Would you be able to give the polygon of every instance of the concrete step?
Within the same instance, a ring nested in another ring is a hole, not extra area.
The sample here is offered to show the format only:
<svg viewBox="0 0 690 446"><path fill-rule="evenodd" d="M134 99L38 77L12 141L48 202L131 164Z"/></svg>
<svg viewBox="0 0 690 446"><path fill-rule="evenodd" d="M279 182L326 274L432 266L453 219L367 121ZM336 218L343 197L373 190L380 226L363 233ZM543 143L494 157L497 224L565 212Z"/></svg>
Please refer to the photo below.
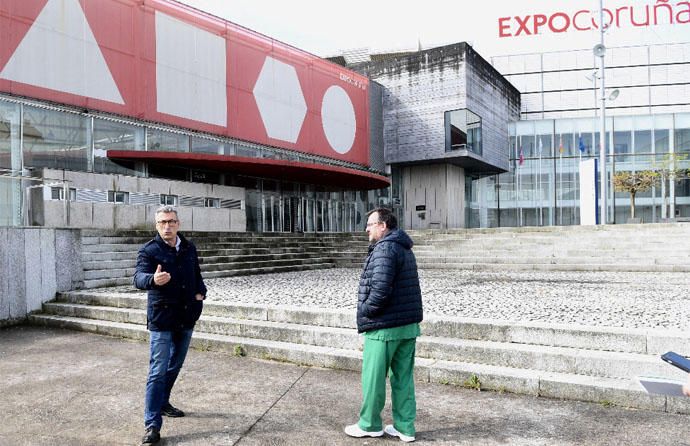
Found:
<svg viewBox="0 0 690 446"><path fill-rule="evenodd" d="M667 240L662 243L631 243L627 240L608 239L597 242L571 240L560 240L556 242L547 244L543 243L532 243L528 241L512 242L503 242L498 240L486 241L477 244L459 243L453 243L445 241L440 241L432 243L416 243L414 249L421 251L440 248L449 251L478 253L486 249L496 250L501 252L530 251L556 253L572 250L600 251L611 254L622 253L634 254L643 252L662 253L667 252L688 255L690 249L685 245L683 240L671 241Z"/></svg>
<svg viewBox="0 0 690 446"><path fill-rule="evenodd" d="M243 319L218 316L212 316L204 314L198 322L195 329L200 332L286 342L336 348L352 345L355 350L361 342L355 329L301 324L286 322L265 321L253 319ZM63 316L133 324L146 325L146 309L117 308L108 306L100 306L79 304L59 303L54 302L44 304L44 314L58 316Z"/></svg>
<svg viewBox="0 0 690 446"><path fill-rule="evenodd" d="M131 268L108 269L86 270L84 272L84 280L87 281L102 279L107 279L128 278L129 282L132 282L135 271L134 264Z"/></svg>
<svg viewBox="0 0 690 446"><path fill-rule="evenodd" d="M217 271L234 270L252 269L271 268L287 266L293 266L297 267L302 266L313 265L334 264L330 258L305 256L301 258L295 258L268 260L241 261L221 263L210 263L202 262L201 267L202 273Z"/></svg>
<svg viewBox="0 0 690 446"><path fill-rule="evenodd" d="M505 271L509 270L520 271L607 271L630 272L690 272L690 265L651 265L629 264L547 264L491 263L450 263L418 262L418 267L422 269L438 269L461 270L486 271Z"/></svg>
<svg viewBox="0 0 690 446"><path fill-rule="evenodd" d="M488 341L477 341L454 338L422 336L417 344L417 355L424 358L510 367L514 368L583 375L633 379L641 374L680 380L685 379L685 373L666 364L655 355L596 351L563 347L552 347ZM198 322L196 330L200 332L337 348L344 346L361 346L361 341L355 329L320 326L287 322L264 321L204 315ZM44 312L53 315L146 325L146 311L142 309L117 308L77 304L49 303L44 305Z"/></svg>
<svg viewBox="0 0 690 446"><path fill-rule="evenodd" d="M206 265L202 264L201 268L204 278L231 277L229 276L262 274L293 271L334 268L335 263L326 258L307 258L305 259L296 259L256 262L241 262ZM123 285L132 283L135 270L135 266L131 268L84 270L84 288L91 288Z"/></svg>
<svg viewBox="0 0 690 446"><path fill-rule="evenodd" d="M82 265L85 272L85 274L90 271L95 270L123 270L134 269L136 265L136 258L129 258L131 259L115 260L105 260L83 261Z"/></svg>
<svg viewBox="0 0 690 446"><path fill-rule="evenodd" d="M292 253L252 253L239 255L225 256L206 256L200 257L200 263L203 265L208 265L228 263L245 262L278 261L296 260L308 258L328 258L331 256L325 257L323 252L298 253L294 252Z"/></svg>
<svg viewBox="0 0 690 446"><path fill-rule="evenodd" d="M543 372L491 365L417 358L415 370L416 379L422 381L461 385L468 385L472 382L485 389L606 403L642 409L683 413L690 413L690 404L687 399L661 396L652 396L643 392L636 383L630 380ZM306 365L351 370L361 370L361 352L350 348L335 348L233 336L195 331L192 342L192 347L260 358L292 362ZM149 336L143 325L47 315L29 315L30 322L39 325L67 328L107 335L146 341Z"/></svg>
<svg viewBox="0 0 690 446"><path fill-rule="evenodd" d="M122 251L118 252L98 252L90 253L82 252L82 262L97 262L108 261L125 260L129 260L136 261L138 251Z"/></svg>
<svg viewBox="0 0 690 446"><path fill-rule="evenodd" d="M82 245L82 253L92 253L115 252L132 252L136 253L143 244L136 244L132 243L120 244L114 243L116 244L104 244Z"/></svg>
<svg viewBox="0 0 690 446"><path fill-rule="evenodd" d="M208 250L233 249L245 249L287 247L301 249L308 249L312 247L328 247L322 241L297 241L291 240L286 242L268 241L263 242L251 241L225 242L209 243L195 243L199 251ZM82 245L83 252L89 253L100 252L111 252L132 251L137 252L144 243L103 243L99 244L90 244Z"/></svg>
<svg viewBox="0 0 690 446"><path fill-rule="evenodd" d="M511 256L498 256L492 252L490 256L482 256L482 257L467 255L468 256L445 255L440 253L436 255L428 254L420 254L415 256L419 264L438 263L469 263L473 264L478 262L485 263L518 264L541 264L585 265L589 264L610 265L617 265L623 263L641 265L682 265L690 262L690 258L680 258L676 257L664 258L656 258L652 256L641 258L637 258L627 257L623 258L601 257L565 257L543 256L521 253L517 258L514 252Z"/></svg>
<svg viewBox="0 0 690 446"><path fill-rule="evenodd" d="M299 271L321 269L326 269L335 267L334 263L331 262L327 263L319 263L299 265L292 265L274 266L259 268L233 269L231 270L213 271L204 272L202 277L207 278L230 277L234 276L249 275L266 274L284 272Z"/></svg>
<svg viewBox="0 0 690 446"><path fill-rule="evenodd" d="M533 322L508 322L480 319L427 315L422 323L423 335L434 337L443 337L504 343L574 348L579 349L659 355L667 351L690 351L690 334L671 330L645 329L629 329L610 327L577 326L561 324L549 324ZM204 315L222 317L341 328L356 328L354 310L318 309L295 307L221 303L206 300L204 307ZM57 302L123 308L146 309L146 292L113 293L105 291L76 291L58 294Z"/></svg>
<svg viewBox="0 0 690 446"><path fill-rule="evenodd" d="M203 271L210 271L222 269L242 269L242 265L249 265L260 266L265 265L276 266L285 263L293 262L294 264L331 262L335 256L328 252L325 258L321 252L314 253L289 253L267 254L247 254L231 256L206 256L200 257L200 263ZM117 277L123 275L122 271L126 269L126 275L136 267L136 254L126 259L118 260L110 260L105 256L98 260L83 261L83 266L87 279L111 277ZM348 257L346 253L341 257ZM107 271L114 271L109 275ZM93 274L92 271L100 271Z"/></svg>
<svg viewBox="0 0 690 446"><path fill-rule="evenodd" d="M87 289L109 287L128 285L133 285L133 277L128 277L108 278L96 279L84 279L82 288Z"/></svg>
<svg viewBox="0 0 690 446"><path fill-rule="evenodd" d="M197 250L200 257L230 256L249 255L272 254L293 254L316 253L325 253L330 252L334 248L325 246L321 247L311 247L307 249L300 247L266 246L267 247L253 248L238 248L216 249L199 249Z"/></svg>

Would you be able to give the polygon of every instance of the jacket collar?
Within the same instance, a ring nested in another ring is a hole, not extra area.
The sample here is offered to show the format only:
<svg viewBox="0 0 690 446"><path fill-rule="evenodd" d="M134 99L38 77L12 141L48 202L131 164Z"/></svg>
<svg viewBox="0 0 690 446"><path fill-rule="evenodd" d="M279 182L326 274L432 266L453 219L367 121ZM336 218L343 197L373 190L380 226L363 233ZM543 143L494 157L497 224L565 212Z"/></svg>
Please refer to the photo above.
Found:
<svg viewBox="0 0 690 446"><path fill-rule="evenodd" d="M179 237L180 241L180 251L186 249L188 244L187 240L182 234L178 232L177 236ZM154 238L155 241L161 246L174 249L174 247L172 247L165 242L160 236L161 235L157 233Z"/></svg>

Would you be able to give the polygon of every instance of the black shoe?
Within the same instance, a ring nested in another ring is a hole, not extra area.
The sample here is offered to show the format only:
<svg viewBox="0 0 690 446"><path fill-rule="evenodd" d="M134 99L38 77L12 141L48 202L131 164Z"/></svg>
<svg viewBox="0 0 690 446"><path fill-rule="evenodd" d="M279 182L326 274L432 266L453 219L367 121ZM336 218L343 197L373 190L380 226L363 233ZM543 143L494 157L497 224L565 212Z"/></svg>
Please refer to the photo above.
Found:
<svg viewBox="0 0 690 446"><path fill-rule="evenodd" d="M174 417L184 417L185 413L181 410L176 408L169 403L163 407L160 413L164 416L176 418Z"/></svg>
<svg viewBox="0 0 690 446"><path fill-rule="evenodd" d="M152 445L157 444L160 440L160 432L158 428L151 427L146 428L144 438L143 436L141 445Z"/></svg>

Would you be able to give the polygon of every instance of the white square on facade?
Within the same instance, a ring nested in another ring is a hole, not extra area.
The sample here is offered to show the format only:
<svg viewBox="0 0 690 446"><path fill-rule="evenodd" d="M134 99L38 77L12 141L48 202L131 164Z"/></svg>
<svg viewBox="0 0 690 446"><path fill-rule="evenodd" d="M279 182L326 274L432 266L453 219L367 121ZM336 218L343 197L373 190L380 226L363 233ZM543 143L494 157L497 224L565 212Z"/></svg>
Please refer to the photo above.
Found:
<svg viewBox="0 0 690 446"><path fill-rule="evenodd" d="M162 13L156 11L156 55L157 111L163 113L225 127L227 123L226 56L226 42L223 38Z"/></svg>

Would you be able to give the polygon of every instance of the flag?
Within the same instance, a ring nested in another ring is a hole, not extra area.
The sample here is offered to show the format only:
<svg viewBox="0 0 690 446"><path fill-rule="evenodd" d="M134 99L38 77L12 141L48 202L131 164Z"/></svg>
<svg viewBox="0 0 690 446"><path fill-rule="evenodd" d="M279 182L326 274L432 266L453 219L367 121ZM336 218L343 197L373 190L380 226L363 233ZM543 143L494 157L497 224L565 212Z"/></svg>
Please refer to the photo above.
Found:
<svg viewBox="0 0 690 446"><path fill-rule="evenodd" d="M559 153L564 153L563 141L562 140L562 135L560 136L559 147Z"/></svg>
<svg viewBox="0 0 690 446"><path fill-rule="evenodd" d="M520 146L519 151L519 159L518 163L520 167L521 166L524 164L524 157L523 150L522 146Z"/></svg>
<svg viewBox="0 0 690 446"><path fill-rule="evenodd" d="M580 135L579 140L579 148L580 152L584 153L586 149L582 138Z"/></svg>

